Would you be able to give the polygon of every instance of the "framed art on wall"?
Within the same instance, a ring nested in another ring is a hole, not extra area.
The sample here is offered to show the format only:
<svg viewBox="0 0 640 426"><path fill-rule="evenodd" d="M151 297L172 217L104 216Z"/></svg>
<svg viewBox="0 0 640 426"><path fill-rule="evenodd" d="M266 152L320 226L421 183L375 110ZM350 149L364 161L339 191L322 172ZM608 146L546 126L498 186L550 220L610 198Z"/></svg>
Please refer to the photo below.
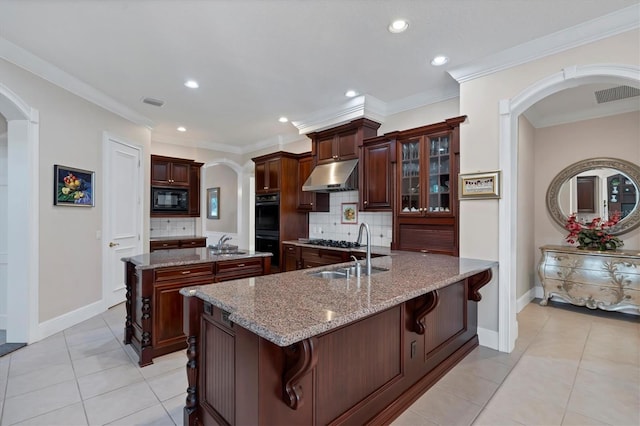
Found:
<svg viewBox="0 0 640 426"><path fill-rule="evenodd" d="M500 198L500 171L490 171L490 172L466 174L460 174L459 179L459 198L463 199Z"/></svg>
<svg viewBox="0 0 640 426"><path fill-rule="evenodd" d="M219 205L220 187L211 188L207 189L207 219L220 219L219 210Z"/></svg>
<svg viewBox="0 0 640 426"><path fill-rule="evenodd" d="M357 224L357 217L358 207L357 203L342 203L341 212L342 210L341 219L341 224Z"/></svg>
<svg viewBox="0 0 640 426"><path fill-rule="evenodd" d="M54 165L54 205L61 205L87 207L92 207L95 205L94 200L94 186L95 172L59 165Z"/></svg>

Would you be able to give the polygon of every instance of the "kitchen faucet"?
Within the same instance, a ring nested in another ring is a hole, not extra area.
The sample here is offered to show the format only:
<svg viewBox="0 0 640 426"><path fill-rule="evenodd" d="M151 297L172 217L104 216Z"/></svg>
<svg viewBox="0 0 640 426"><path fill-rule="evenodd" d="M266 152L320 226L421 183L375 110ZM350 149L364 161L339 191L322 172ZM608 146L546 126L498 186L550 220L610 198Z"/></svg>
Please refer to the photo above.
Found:
<svg viewBox="0 0 640 426"><path fill-rule="evenodd" d="M366 232L367 239L366 248L366 256L365 271L365 275L370 276L371 274L371 238L369 226L367 223L363 222L360 226L357 240L357 244L361 244L362 237L363 233L363 227Z"/></svg>
<svg viewBox="0 0 640 426"><path fill-rule="evenodd" d="M217 246L218 251L222 251L223 244L233 238L229 237L225 234L223 234L223 235L219 240Z"/></svg>

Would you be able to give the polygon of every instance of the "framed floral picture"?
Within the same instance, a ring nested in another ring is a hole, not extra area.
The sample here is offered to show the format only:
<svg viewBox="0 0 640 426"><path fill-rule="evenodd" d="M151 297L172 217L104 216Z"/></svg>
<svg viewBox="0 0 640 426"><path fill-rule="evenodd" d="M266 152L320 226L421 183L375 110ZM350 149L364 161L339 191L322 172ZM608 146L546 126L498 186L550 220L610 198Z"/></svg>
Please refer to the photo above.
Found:
<svg viewBox="0 0 640 426"><path fill-rule="evenodd" d="M357 224L358 222L357 217L358 207L357 203L342 203L341 208L341 224Z"/></svg>
<svg viewBox="0 0 640 426"><path fill-rule="evenodd" d="M94 185L95 173L91 171L74 168L58 165L54 165L54 205L60 205L86 207L92 207L95 205L94 200Z"/></svg>

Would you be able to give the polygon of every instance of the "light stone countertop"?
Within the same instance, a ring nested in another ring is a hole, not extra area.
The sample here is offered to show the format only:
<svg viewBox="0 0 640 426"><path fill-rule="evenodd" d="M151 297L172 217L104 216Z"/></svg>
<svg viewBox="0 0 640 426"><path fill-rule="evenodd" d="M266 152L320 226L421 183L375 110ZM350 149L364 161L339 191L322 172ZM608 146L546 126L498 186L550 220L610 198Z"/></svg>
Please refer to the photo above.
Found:
<svg viewBox="0 0 640 426"><path fill-rule="evenodd" d="M229 320L280 346L286 346L384 310L406 301L456 282L490 268L497 266L497 262L460 258L443 255L393 251L393 256L385 256L372 259L372 266L389 269L368 276L334 279L328 279L311 276L310 272L334 269L352 264L347 263L199 286L187 287L180 290L182 295L197 297L230 313Z"/></svg>
<svg viewBox="0 0 640 426"><path fill-rule="evenodd" d="M261 257L272 256L272 254L267 252L259 252L239 249L244 254L223 254L217 255L209 248L185 248L181 249L160 250L152 253L147 253L130 257L125 257L121 259L124 262L130 261L136 265L136 269L143 270L163 267L180 266L192 264L240 259L255 257Z"/></svg>

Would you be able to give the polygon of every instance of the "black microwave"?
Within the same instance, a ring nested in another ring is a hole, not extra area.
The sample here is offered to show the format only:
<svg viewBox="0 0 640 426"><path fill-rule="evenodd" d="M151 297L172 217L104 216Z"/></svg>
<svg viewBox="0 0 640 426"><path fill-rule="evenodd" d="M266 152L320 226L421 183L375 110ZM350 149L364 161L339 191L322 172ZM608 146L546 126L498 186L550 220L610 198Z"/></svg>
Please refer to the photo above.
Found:
<svg viewBox="0 0 640 426"><path fill-rule="evenodd" d="M188 213L189 205L189 190L186 188L173 188L151 187L151 211L155 213Z"/></svg>

